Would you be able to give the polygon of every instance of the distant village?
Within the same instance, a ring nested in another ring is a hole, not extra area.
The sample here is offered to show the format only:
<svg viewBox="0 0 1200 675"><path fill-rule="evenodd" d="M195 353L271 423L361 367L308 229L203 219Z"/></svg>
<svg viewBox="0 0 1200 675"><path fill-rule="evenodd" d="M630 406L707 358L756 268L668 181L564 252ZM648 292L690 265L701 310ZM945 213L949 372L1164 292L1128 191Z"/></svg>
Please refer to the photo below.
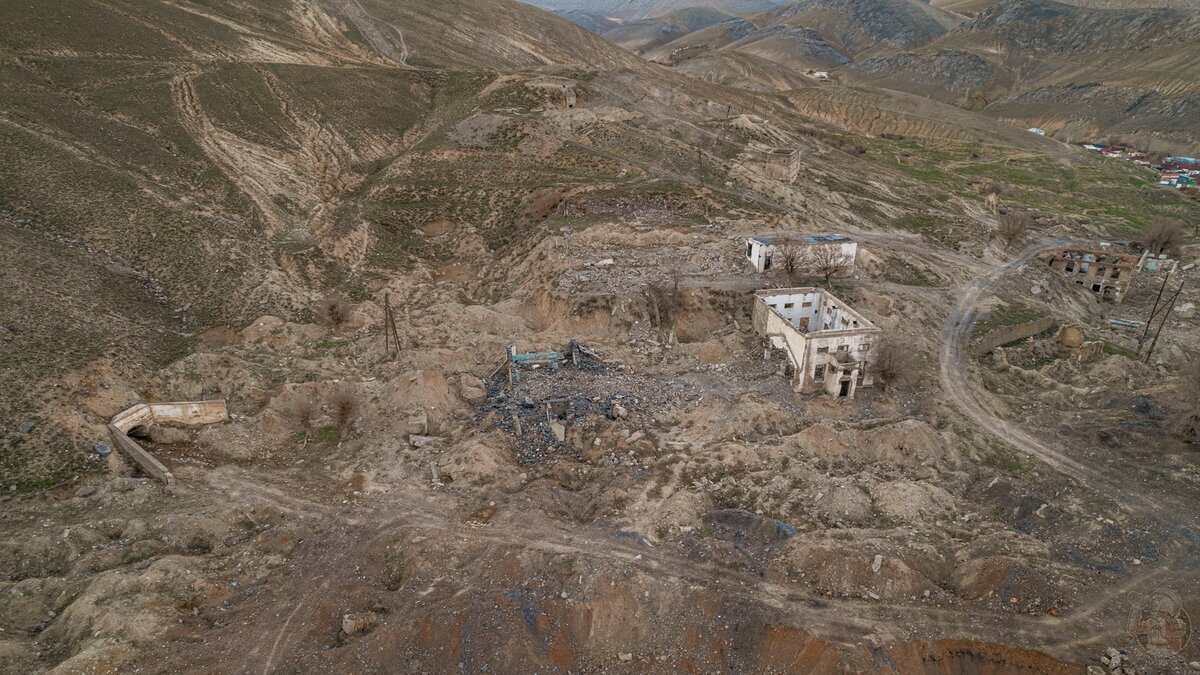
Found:
<svg viewBox="0 0 1200 675"><path fill-rule="evenodd" d="M1152 161L1149 154L1123 146L1107 145L1092 143L1079 143L1078 145L1089 151L1099 152L1106 157L1128 161L1160 172L1160 185L1178 189L1195 188L1200 177L1200 158L1177 156L1166 157L1159 161Z"/></svg>

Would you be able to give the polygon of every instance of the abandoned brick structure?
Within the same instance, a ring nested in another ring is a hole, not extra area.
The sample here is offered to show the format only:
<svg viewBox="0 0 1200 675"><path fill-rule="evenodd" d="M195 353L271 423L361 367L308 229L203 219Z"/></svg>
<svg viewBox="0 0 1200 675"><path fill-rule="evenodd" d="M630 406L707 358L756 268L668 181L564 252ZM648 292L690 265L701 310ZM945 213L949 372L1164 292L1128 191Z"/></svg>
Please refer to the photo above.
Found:
<svg viewBox="0 0 1200 675"><path fill-rule="evenodd" d="M1106 250L1057 249L1043 254L1051 269L1088 288L1102 300L1107 300L1118 303L1122 301L1131 283L1135 269L1139 261L1138 255L1117 253Z"/></svg>
<svg viewBox="0 0 1200 675"><path fill-rule="evenodd" d="M796 391L824 391L832 396L853 398L859 385L873 385L871 366L882 334L881 330L827 291L817 288L798 288L770 289L756 292L753 309L753 326L759 334L769 337L774 348L786 350L793 386Z"/></svg>

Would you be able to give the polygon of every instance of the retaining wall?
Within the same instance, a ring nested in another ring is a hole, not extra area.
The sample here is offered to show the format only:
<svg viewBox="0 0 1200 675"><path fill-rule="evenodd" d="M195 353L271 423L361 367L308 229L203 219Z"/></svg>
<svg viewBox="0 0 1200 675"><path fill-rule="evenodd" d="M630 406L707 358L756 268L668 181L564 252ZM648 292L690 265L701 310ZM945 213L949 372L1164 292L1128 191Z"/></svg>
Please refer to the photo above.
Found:
<svg viewBox="0 0 1200 675"><path fill-rule="evenodd" d="M1047 317L1020 324L1000 327L992 330L975 340L971 346L971 351L977 355L987 354L996 348L1005 344L1037 335L1054 327L1056 323L1053 318Z"/></svg>

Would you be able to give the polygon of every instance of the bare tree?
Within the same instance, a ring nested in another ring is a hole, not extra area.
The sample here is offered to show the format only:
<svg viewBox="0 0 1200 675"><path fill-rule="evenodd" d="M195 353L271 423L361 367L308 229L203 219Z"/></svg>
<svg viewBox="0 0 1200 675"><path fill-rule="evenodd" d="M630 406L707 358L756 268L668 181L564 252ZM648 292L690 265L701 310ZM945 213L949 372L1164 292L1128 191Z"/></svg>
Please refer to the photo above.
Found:
<svg viewBox="0 0 1200 675"><path fill-rule="evenodd" d="M343 387L334 391L329 398L329 404L335 426L339 429L344 430L357 418L359 410L359 403L354 391L348 387Z"/></svg>
<svg viewBox="0 0 1200 675"><path fill-rule="evenodd" d="M916 364L912 349L894 340L885 340L879 344L874 353L874 362L867 366L879 382L882 389L892 386L902 386L910 382L915 373Z"/></svg>
<svg viewBox="0 0 1200 675"><path fill-rule="evenodd" d="M853 266L853 259L837 244L822 244L808 247L803 259L803 266L814 274L823 277L826 288L831 288L831 278L846 273Z"/></svg>
<svg viewBox="0 0 1200 675"><path fill-rule="evenodd" d="M1183 237L1183 227L1180 221L1160 216L1151 219L1143 229L1141 236L1143 245L1153 254L1171 253L1177 250L1182 243Z"/></svg>
<svg viewBox="0 0 1200 675"><path fill-rule="evenodd" d="M1179 398L1183 403L1183 408L1175 414L1171 422L1172 430L1190 443L1200 442L1200 355L1196 355L1184 368L1179 386Z"/></svg>
<svg viewBox="0 0 1200 675"><path fill-rule="evenodd" d="M1026 212L1010 212L1001 217L999 226L997 230L997 235L1006 249L1010 248L1027 234L1032 224L1032 217Z"/></svg>
<svg viewBox="0 0 1200 675"><path fill-rule="evenodd" d="M318 317L322 323L336 330L341 328L349 321L351 310L350 302L345 296L337 292L331 292L322 299L318 307Z"/></svg>
<svg viewBox="0 0 1200 675"><path fill-rule="evenodd" d="M789 284L793 283L804 261L804 249L798 241L790 237L784 239L774 246L774 255L779 261L779 267L787 277Z"/></svg>

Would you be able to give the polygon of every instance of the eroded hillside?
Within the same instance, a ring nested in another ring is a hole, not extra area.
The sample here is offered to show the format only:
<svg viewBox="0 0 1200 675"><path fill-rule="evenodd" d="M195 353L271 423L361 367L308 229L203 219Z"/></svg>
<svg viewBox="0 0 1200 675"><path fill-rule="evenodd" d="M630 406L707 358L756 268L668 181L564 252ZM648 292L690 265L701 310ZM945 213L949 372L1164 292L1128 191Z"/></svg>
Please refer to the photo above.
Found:
<svg viewBox="0 0 1200 675"><path fill-rule="evenodd" d="M1182 306L1200 300L1189 284L1149 364L1136 358L1142 343L1106 321L1141 316L1162 273L1147 273L1125 305L1105 305L1035 260L1051 243L1137 240L1154 217L1195 220L1200 206L1158 188L1142 168L1106 161L958 108L846 87L755 94L649 63L545 12L510 2L178 3L127 0L72 8L5 2L0 63L0 223L6 303L0 310L3 511L0 520L0 669L13 672L441 672L455 670L514 672L1078 672L1121 648L1125 665L1149 672L1182 671L1193 652L1146 650L1129 628L1129 608L1162 588L1188 593L1196 578L1194 446L1173 425L1196 333ZM782 285L825 286L906 352L905 368L847 401L793 390L785 357L753 329L754 291ZM107 422L133 403L223 399L231 418L196 429L151 423L137 440L174 474L171 487L151 480L111 444ZM748 236L836 231L859 242L854 270L834 275L755 273L744 258ZM1043 318L1083 327L1086 352L1049 333L986 357L972 354L975 337ZM1003 216L1022 214L1028 228L1006 240ZM509 371L507 347L539 356ZM778 156L795 157L794 175L780 175ZM1188 233L1177 255L1196 254Z"/></svg>

